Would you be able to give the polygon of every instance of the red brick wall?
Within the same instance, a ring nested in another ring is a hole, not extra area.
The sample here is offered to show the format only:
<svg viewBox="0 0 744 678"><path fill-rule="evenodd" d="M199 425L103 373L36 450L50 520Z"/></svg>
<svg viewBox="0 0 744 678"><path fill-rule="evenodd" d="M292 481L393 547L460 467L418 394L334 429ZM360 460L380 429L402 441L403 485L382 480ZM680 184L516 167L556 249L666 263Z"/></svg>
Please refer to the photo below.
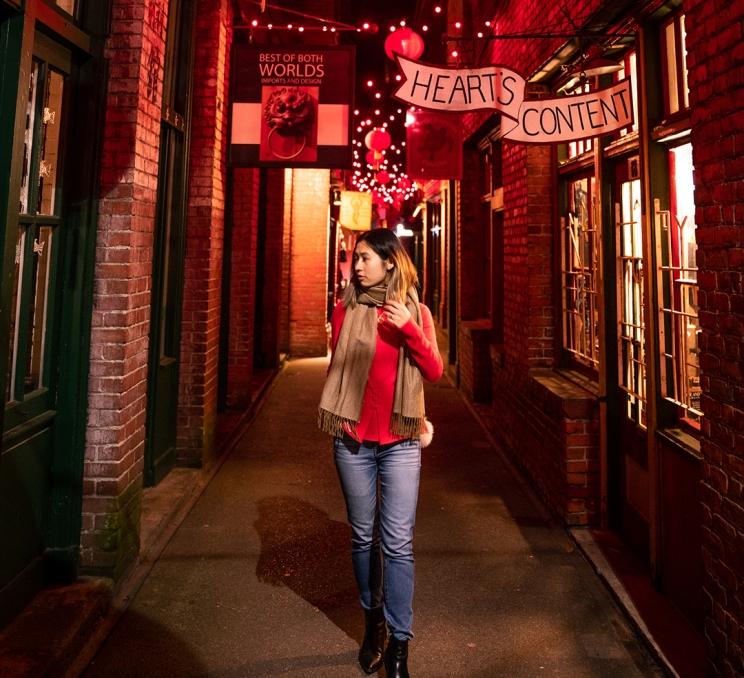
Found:
<svg viewBox="0 0 744 678"><path fill-rule="evenodd" d="M706 636L709 643L710 673L725 676L744 675L744 229L741 212L744 199L744 99L741 95L744 69L744 3L694 0L685 3L692 130L698 253L699 303L702 403L705 416L702 423L703 483L703 555L705 568Z"/></svg>
<svg viewBox="0 0 744 678"><path fill-rule="evenodd" d="M291 221L291 286L289 317L290 337L290 353L293 357L326 355L327 349L326 313L327 295L328 221L330 174L328 170L297 169L287 173L292 175L291 194L291 210L289 214Z"/></svg>
<svg viewBox="0 0 744 678"><path fill-rule="evenodd" d="M254 168L236 168L233 172L233 207L231 244L230 251L225 254L231 258L228 347L227 405L232 408L250 403L249 387L253 371L255 330L254 325L256 294L256 256L259 214L259 170Z"/></svg>
<svg viewBox="0 0 744 678"><path fill-rule="evenodd" d="M189 187L189 196L180 371L178 431L178 457L181 462L190 464L209 463L212 450L217 404L217 375L220 326L220 305L224 226L228 95L231 5L227 0L199 0L197 7L193 111Z"/></svg>
<svg viewBox="0 0 744 678"><path fill-rule="evenodd" d="M158 164L163 55L168 6L164 0L114 1L112 27L105 51L110 67L103 147L93 309L89 385L89 419L86 444L81 542L81 564L84 571L119 577L138 552L146 408L146 391L153 241Z"/></svg>

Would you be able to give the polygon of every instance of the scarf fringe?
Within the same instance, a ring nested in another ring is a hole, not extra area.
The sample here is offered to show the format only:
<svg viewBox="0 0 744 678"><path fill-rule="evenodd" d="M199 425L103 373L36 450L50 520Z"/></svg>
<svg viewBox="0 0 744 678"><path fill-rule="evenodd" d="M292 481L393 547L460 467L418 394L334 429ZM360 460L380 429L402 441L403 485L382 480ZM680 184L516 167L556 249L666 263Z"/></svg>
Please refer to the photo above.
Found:
<svg viewBox="0 0 744 678"><path fill-rule="evenodd" d="M393 413L391 420L391 432L406 438L418 438L424 430L425 424L425 417L410 417L397 413Z"/></svg>
<svg viewBox="0 0 744 678"><path fill-rule="evenodd" d="M318 427L323 431L331 435L340 437L345 434L345 426L350 430L354 432L357 422L336 414L328 410L318 407Z"/></svg>

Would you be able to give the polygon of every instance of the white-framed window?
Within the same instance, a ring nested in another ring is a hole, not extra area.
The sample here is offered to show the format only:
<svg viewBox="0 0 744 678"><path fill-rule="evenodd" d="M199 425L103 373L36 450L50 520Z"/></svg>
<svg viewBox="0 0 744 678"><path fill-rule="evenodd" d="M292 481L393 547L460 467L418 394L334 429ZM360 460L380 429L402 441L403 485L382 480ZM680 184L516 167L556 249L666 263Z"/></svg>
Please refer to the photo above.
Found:
<svg viewBox="0 0 744 678"><path fill-rule="evenodd" d="M577 362L596 370L599 365L599 333L598 282L600 247L600 234L596 216L595 179L592 175L571 179L566 182L566 211L560 218L561 232L561 279L563 330L563 349Z"/></svg>
<svg viewBox="0 0 744 678"><path fill-rule="evenodd" d="M641 183L638 179L628 179L621 182L619 200L615 206L617 264L618 324L618 370L619 386L625 393L624 411L627 417L643 429L647 427L647 399L645 328L644 269L642 236ZM635 157L628 162L637 162Z"/></svg>
<svg viewBox="0 0 744 678"><path fill-rule="evenodd" d="M624 136L630 133L638 131L638 87L637 64L637 55L635 50L631 50L624 55L620 61L621 69L616 73L615 80L618 82L629 77L631 82L631 87L633 114L633 124L621 130L619 135Z"/></svg>
<svg viewBox="0 0 744 678"><path fill-rule="evenodd" d="M685 19L684 14L679 13L662 24L661 32L662 57L665 95L664 97L665 115L670 116L689 108L689 95L688 76L686 64L686 42Z"/></svg>
<svg viewBox="0 0 744 678"><path fill-rule="evenodd" d="M661 388L663 397L677 404L679 419L698 427L701 414L700 397L701 392L698 341L700 330L698 318L697 282L694 187L691 143L668 149L670 189L670 209L666 211L659 208L659 200L655 201L655 218L658 246L657 257L659 262L658 279L660 306Z"/></svg>

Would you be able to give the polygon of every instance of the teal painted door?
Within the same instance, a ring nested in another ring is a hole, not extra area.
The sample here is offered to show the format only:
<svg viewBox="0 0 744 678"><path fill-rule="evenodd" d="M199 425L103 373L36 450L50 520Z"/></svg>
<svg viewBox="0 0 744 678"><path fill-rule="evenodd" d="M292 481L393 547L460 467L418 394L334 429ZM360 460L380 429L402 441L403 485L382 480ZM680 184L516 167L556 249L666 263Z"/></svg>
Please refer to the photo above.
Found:
<svg viewBox="0 0 744 678"><path fill-rule="evenodd" d="M62 171L71 94L69 87L72 59L71 52L39 33L34 36L33 56L29 70L22 68L19 92L25 111L15 131L23 135L23 154L12 165L10 186L21 189L9 198L9 217L6 221L3 298L7 311L3 328L7 333L4 428L0 461L0 541L4 550L0 562L0 603L0 625L3 621L3 611L11 610L39 585L43 577L43 555L46 546L52 502L55 428L57 421L57 401L60 325L64 312L61 302L61 282L65 274L65 250L70 240L70 229L64 215L64 179Z"/></svg>
<svg viewBox="0 0 744 678"><path fill-rule="evenodd" d="M188 121L190 112L193 48L194 0L170 0L162 115L156 225L155 232L148 391L147 442L145 457L145 485L156 485L175 464L176 455L181 311L183 300L183 268L186 228L189 133Z"/></svg>

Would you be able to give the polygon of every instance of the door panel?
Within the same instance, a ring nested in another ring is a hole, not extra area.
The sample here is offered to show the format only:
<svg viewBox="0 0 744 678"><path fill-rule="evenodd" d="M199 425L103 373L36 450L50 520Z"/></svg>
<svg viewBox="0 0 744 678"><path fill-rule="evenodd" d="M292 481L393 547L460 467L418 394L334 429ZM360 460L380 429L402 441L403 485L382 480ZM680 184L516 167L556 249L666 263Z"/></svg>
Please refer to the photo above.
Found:
<svg viewBox="0 0 744 678"><path fill-rule="evenodd" d="M642 233L643 223L641 208L641 183L637 175L637 158L626 158L615 165L614 197L615 246L616 328L617 365L616 383L619 426L614 453L623 471L614 478L621 486L615 489L620 497L619 529L624 539L646 558L649 551L649 480L647 450L647 406L644 277Z"/></svg>
<svg viewBox="0 0 744 678"><path fill-rule="evenodd" d="M4 294L9 303L7 368L2 452L0 458L0 538L4 551L0 564L0 607L11 609L13 600L22 601L21 590L31 591L40 581L42 560L47 542L50 518L58 372L60 312L64 312L58 299L63 292L58 282L64 243L68 235L62 203L64 137L69 127L66 113L71 103L67 87L71 70L71 53L45 35L36 33L28 81L19 85L25 105L22 162L11 169L20 180L20 191L9 202L16 206L15 218L6 222L6 229L16 233L11 252L5 254L5 262L11 264ZM0 611L0 625L6 619Z"/></svg>
<svg viewBox="0 0 744 678"><path fill-rule="evenodd" d="M190 0L170 0L169 19L160 142L159 177L153 265L153 282L148 386L147 439L145 455L144 481L146 485L156 485L175 464L176 454L181 313L183 297L183 276L188 188L188 122L190 110L193 49L194 1Z"/></svg>

